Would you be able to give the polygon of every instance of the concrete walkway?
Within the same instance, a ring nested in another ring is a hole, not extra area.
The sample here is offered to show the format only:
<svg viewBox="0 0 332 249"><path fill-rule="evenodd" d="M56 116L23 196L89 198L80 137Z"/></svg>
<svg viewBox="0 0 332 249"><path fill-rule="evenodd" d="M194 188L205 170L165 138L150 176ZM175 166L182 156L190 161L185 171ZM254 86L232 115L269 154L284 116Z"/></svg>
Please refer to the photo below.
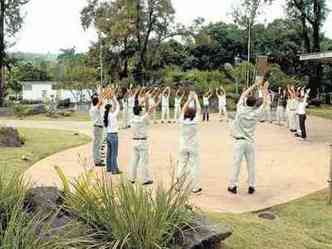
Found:
<svg viewBox="0 0 332 249"><path fill-rule="evenodd" d="M309 139L305 142L300 141L292 136L285 127L268 124L259 124L257 130L257 193L252 196L247 195L246 169L244 164L241 174L240 195L230 195L226 190L232 162L232 140L229 134L228 124L215 121L208 123L201 124L200 136L201 152L201 184L203 188L203 193L192 198L193 204L202 209L211 211L240 213L263 209L292 200L327 187L328 169L328 143L332 141L332 122L321 118L311 117L308 120L308 127ZM56 154L37 163L26 172L26 176L30 178L35 185L60 185L60 182L54 170L55 165L62 167L66 175L73 177L80 175L86 167L91 167L91 143ZM156 182L169 184L175 163L177 154L179 130L177 125L173 124L151 126L150 134L151 153L150 162L150 168ZM77 131L91 136L91 125L87 122L72 122L0 121L0 123L20 127L58 129ZM122 170L126 172L131 153L131 130L124 130L119 133L120 145L119 163Z"/></svg>

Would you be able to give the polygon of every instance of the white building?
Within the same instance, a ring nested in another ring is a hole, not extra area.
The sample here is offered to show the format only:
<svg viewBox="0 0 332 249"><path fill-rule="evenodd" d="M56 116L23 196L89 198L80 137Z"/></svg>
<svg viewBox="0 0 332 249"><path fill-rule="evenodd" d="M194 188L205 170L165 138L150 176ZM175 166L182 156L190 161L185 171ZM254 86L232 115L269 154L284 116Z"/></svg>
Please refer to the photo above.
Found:
<svg viewBox="0 0 332 249"><path fill-rule="evenodd" d="M90 90L83 90L82 92L75 90L71 90L55 89L56 82L48 81L22 81L23 89L22 96L23 100L42 101L46 98L50 98L53 94L58 100L70 99L72 103L85 102L89 101L92 91Z"/></svg>

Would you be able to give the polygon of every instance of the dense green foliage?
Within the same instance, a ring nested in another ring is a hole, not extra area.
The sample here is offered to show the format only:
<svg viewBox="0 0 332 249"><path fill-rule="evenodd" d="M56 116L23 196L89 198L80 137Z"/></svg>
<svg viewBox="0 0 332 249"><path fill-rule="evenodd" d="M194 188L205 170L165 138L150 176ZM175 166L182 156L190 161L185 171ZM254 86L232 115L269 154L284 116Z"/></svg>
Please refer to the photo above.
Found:
<svg viewBox="0 0 332 249"><path fill-rule="evenodd" d="M222 21L214 23L206 23L204 19L198 18L188 27L176 24L174 18L174 9L170 0L156 0L148 1L136 0L126 1L122 0L110 1L90 0L81 13L81 21L84 28L94 26L100 35L98 41L92 44L87 54L77 54L74 48L64 49L56 59L51 54L42 60L38 55L17 54L19 61L10 74L9 86L15 94L20 91L19 80L55 80L61 83L59 87L69 89L94 89L101 76L101 60L103 64L103 79L110 83L127 82L141 84L155 84L185 81L194 81L200 90L205 90L208 86L229 85L229 91L236 91L235 82L240 86L251 83L255 75L256 55L268 55L275 74L271 80L273 86L284 85L288 82L306 84L313 88L320 87L326 90L332 90L331 74L332 66L301 62L298 55L305 52L332 50L332 41L321 32L321 28L329 12L326 8L326 1L308 0L286 0L287 17L264 24L258 23L257 19L264 11L265 4L272 1L256 0L243 0L243 5L233 11L234 23L226 23ZM248 41L250 41L250 64L240 63L248 60ZM233 65L232 71L224 65ZM250 37L248 31L249 25L251 30Z"/></svg>

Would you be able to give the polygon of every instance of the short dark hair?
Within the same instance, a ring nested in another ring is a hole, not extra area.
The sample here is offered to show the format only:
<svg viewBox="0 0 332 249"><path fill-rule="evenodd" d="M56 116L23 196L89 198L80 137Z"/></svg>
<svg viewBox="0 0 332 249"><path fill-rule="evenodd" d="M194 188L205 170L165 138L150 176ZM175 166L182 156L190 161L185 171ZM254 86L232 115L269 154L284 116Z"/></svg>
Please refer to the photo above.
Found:
<svg viewBox="0 0 332 249"><path fill-rule="evenodd" d="M95 106L99 103L99 99L97 95L92 96L92 100L91 98L92 102L92 105Z"/></svg>
<svg viewBox="0 0 332 249"><path fill-rule="evenodd" d="M133 107L133 111L134 115L138 116L138 114L139 116L142 111L142 107L140 105L136 105Z"/></svg>
<svg viewBox="0 0 332 249"><path fill-rule="evenodd" d="M184 119L190 119L192 121L196 116L196 109L194 108L189 107L185 110L184 115Z"/></svg>
<svg viewBox="0 0 332 249"><path fill-rule="evenodd" d="M253 96L248 96L246 101L246 105L250 107L252 107L256 106L257 100L257 98Z"/></svg>

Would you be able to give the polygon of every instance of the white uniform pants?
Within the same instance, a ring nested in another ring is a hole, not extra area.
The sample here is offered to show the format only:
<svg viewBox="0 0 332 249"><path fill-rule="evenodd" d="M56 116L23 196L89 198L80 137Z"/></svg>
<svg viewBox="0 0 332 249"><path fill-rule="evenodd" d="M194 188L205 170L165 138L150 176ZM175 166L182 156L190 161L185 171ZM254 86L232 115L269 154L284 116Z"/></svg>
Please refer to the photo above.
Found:
<svg viewBox="0 0 332 249"><path fill-rule="evenodd" d="M98 164L102 162L101 154L101 150L102 144L104 140L104 129L101 127L94 126L93 131L93 159L95 164Z"/></svg>
<svg viewBox="0 0 332 249"><path fill-rule="evenodd" d="M235 140L234 145L233 165L230 182L230 187L234 187L239 185L239 178L242 160L245 158L247 164L248 176L248 182L249 186L254 187L256 187L256 180L255 159L255 144L247 140L243 139L240 140Z"/></svg>
<svg viewBox="0 0 332 249"><path fill-rule="evenodd" d="M276 116L278 124L282 124L280 123L285 120L285 108L282 106L278 106L277 109Z"/></svg>
<svg viewBox="0 0 332 249"><path fill-rule="evenodd" d="M179 105L175 105L174 114L174 120L177 121L179 120L181 113L181 109Z"/></svg>
<svg viewBox="0 0 332 249"><path fill-rule="evenodd" d="M295 131L297 130L297 124L298 120L297 119L296 110L289 110L289 114L288 118L289 122L289 126L290 130Z"/></svg>
<svg viewBox="0 0 332 249"><path fill-rule="evenodd" d="M219 114L221 117L222 113L224 115L226 119L228 119L228 115L226 107L226 105L219 105Z"/></svg>
<svg viewBox="0 0 332 249"><path fill-rule="evenodd" d="M272 114L271 107L272 106L268 105L264 108L264 110L262 114L262 120L260 121L265 121L272 122Z"/></svg>
<svg viewBox="0 0 332 249"><path fill-rule="evenodd" d="M140 167L143 180L143 183L147 182L151 180L149 173L148 167L149 161L149 146L147 141L145 140L134 140L133 147L133 153L131 161L129 168L129 177L130 181L135 181L137 177L137 172Z"/></svg>
<svg viewBox="0 0 332 249"><path fill-rule="evenodd" d="M181 184L187 180L189 180L190 181L192 190L198 190L200 187L199 181L200 167L200 161L199 154L198 150L182 149L181 148L180 152L177 170L177 178L181 183Z"/></svg>
<svg viewBox="0 0 332 249"><path fill-rule="evenodd" d="M162 106L162 112L161 121L169 121L170 117L170 110L169 106Z"/></svg>

